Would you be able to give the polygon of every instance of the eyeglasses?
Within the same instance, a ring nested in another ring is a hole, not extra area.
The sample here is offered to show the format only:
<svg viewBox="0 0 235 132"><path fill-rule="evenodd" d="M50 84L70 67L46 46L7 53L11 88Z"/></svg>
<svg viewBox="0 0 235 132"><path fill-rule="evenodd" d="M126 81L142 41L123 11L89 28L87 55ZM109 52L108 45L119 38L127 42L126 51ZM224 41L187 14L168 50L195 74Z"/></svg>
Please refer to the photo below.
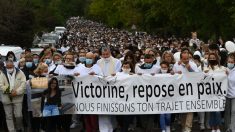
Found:
<svg viewBox="0 0 235 132"><path fill-rule="evenodd" d="M145 54L144 57L146 59L150 59L154 57L154 55L150 54Z"/></svg>

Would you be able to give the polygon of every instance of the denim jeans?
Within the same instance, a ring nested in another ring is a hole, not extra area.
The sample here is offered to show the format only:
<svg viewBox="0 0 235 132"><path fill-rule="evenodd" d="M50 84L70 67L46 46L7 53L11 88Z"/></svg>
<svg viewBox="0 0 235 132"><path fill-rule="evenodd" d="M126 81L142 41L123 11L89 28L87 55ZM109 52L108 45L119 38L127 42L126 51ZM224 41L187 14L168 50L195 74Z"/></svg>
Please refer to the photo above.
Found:
<svg viewBox="0 0 235 132"><path fill-rule="evenodd" d="M222 121L221 114L220 112L211 112L210 115L210 121L209 122L211 123L209 123L211 127L215 127L221 125L221 119Z"/></svg>
<svg viewBox="0 0 235 132"><path fill-rule="evenodd" d="M43 111L43 117L52 116L60 115L59 114L59 110L57 105L45 105Z"/></svg>
<svg viewBox="0 0 235 132"><path fill-rule="evenodd" d="M171 114L161 114L160 117L160 126L161 130L166 130L166 127L169 126L170 126L171 120Z"/></svg>

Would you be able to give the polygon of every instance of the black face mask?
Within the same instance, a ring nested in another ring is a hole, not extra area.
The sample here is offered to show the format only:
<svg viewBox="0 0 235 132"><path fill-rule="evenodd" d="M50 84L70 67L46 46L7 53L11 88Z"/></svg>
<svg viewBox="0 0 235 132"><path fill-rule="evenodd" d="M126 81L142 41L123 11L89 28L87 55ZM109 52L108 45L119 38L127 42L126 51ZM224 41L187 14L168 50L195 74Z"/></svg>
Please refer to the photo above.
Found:
<svg viewBox="0 0 235 132"><path fill-rule="evenodd" d="M63 66L67 69L74 69L76 67L74 66Z"/></svg>
<svg viewBox="0 0 235 132"><path fill-rule="evenodd" d="M219 64L218 63L217 60L209 60L209 64L214 66L215 65Z"/></svg>
<svg viewBox="0 0 235 132"><path fill-rule="evenodd" d="M65 62L64 67L67 69L74 69L76 66L72 64L66 64Z"/></svg>

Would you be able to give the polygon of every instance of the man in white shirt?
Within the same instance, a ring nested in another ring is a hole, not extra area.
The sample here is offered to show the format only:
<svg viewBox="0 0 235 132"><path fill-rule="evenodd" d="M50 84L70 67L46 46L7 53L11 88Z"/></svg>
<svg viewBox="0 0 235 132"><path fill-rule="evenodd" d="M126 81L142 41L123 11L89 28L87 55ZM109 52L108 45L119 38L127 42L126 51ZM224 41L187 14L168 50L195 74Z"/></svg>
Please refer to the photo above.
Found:
<svg viewBox="0 0 235 132"><path fill-rule="evenodd" d="M97 61L97 63L101 68L104 76L109 76L114 74L120 71L121 69L121 61L111 56L111 52L109 48L110 47L103 47L101 53L102 51L101 57L102 57L101 59Z"/></svg>
<svg viewBox="0 0 235 132"><path fill-rule="evenodd" d="M141 66L136 65L135 69L135 73L138 74L155 74L160 72L160 67L158 65L154 64L155 58L155 56L152 51L151 51L147 49L146 50L144 56L144 64L140 65Z"/></svg>
<svg viewBox="0 0 235 132"><path fill-rule="evenodd" d="M187 52L181 52L180 57L180 62L176 62L174 65L173 70L175 73L179 73L180 74L190 72L198 72L198 69L196 64L189 60L189 53ZM191 132L192 126L193 117L193 113L185 113L187 114L183 114L182 119L182 124L183 132Z"/></svg>
<svg viewBox="0 0 235 132"><path fill-rule="evenodd" d="M121 61L111 56L111 52L109 47L103 47L101 50L102 53L101 56L102 57L97 63L101 68L103 75L106 76L114 75L121 70ZM114 126L112 122L113 119L111 119L115 117L111 116L105 115L100 115L99 118L99 126L100 132L113 132Z"/></svg>
<svg viewBox="0 0 235 132"><path fill-rule="evenodd" d="M151 49L147 49L145 50L144 59L144 63L141 65L140 66L138 65L135 66L135 73L139 75L145 74L149 74L154 75L160 72L160 67L157 65L156 65L154 61L155 61L155 57L154 53ZM150 125L147 124L152 124L150 123L154 122L154 116L152 115L142 115L140 116L141 122L141 124L144 129L144 131L151 131L151 129L152 129Z"/></svg>
<svg viewBox="0 0 235 132"><path fill-rule="evenodd" d="M94 64L95 59L95 55L91 52L89 52L86 54L86 58L85 63L84 65L80 65L80 66L76 68L75 72L80 76L89 75L102 75L102 71L100 67L96 64Z"/></svg>
<svg viewBox="0 0 235 132"><path fill-rule="evenodd" d="M56 71L57 66L61 65L62 63L62 55L59 53L54 53L52 60L53 58L53 63L50 67L49 65L49 74L54 74L55 69Z"/></svg>
<svg viewBox="0 0 235 132"><path fill-rule="evenodd" d="M65 59L65 63L62 65L58 65L54 72L55 74L62 75L74 75L76 67L75 61L74 59L74 55L71 53L67 53L65 56L64 61Z"/></svg>

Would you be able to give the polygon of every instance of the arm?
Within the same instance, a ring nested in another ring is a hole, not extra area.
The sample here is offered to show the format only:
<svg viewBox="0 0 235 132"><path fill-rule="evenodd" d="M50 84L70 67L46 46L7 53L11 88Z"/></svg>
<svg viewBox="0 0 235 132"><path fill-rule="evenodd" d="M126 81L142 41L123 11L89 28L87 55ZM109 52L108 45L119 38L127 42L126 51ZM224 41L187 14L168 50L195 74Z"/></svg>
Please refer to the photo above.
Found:
<svg viewBox="0 0 235 132"><path fill-rule="evenodd" d="M20 86L17 88L16 89L16 94L19 95L24 94L26 87L26 78L22 71L18 71L20 72L18 73L20 77L18 78L21 80L16 80L16 81L20 81L19 84L20 82Z"/></svg>
<svg viewBox="0 0 235 132"><path fill-rule="evenodd" d="M3 93L6 91L9 86L9 84L8 84L4 74L0 72L0 90L1 88Z"/></svg>
<svg viewBox="0 0 235 132"><path fill-rule="evenodd" d="M121 71L121 68L122 64L120 60L117 60L116 66L115 67L115 71L116 73Z"/></svg>

